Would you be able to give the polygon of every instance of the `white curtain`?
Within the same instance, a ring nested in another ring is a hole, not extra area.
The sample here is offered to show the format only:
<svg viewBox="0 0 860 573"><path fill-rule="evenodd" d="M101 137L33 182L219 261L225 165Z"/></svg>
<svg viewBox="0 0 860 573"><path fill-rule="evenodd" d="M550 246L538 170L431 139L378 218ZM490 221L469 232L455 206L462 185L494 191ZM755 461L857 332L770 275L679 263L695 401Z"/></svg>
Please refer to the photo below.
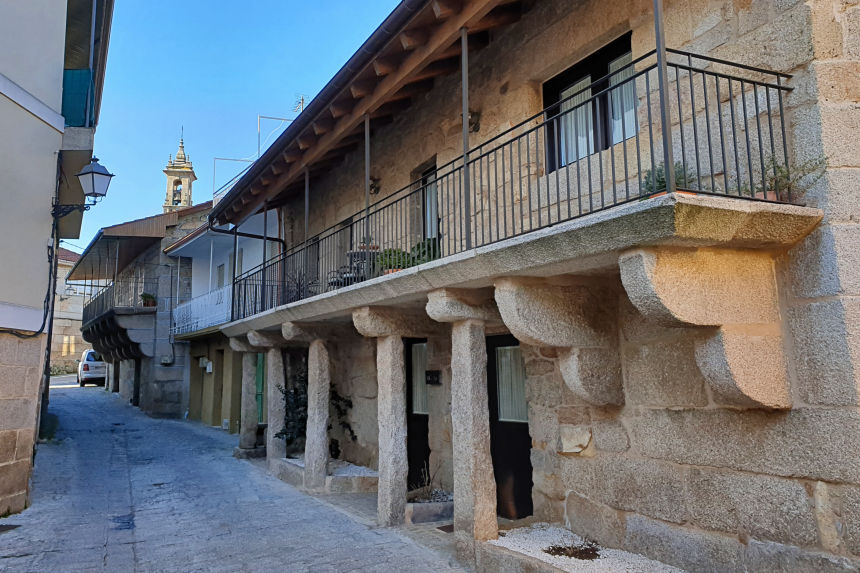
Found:
<svg viewBox="0 0 860 573"><path fill-rule="evenodd" d="M594 131L592 109L593 103L588 101L591 97L591 76L586 76L561 92L560 98L563 102L560 107L561 116L560 120L561 132L560 142L562 163L567 164L587 156L594 152ZM566 101L563 100L581 91L582 92Z"/></svg>
<svg viewBox="0 0 860 573"><path fill-rule="evenodd" d="M427 363L427 343L412 344L411 351L411 381L412 403L412 413L421 414L428 414L427 399L426 369Z"/></svg>
<svg viewBox="0 0 860 573"><path fill-rule="evenodd" d="M635 79L610 90L611 128L611 144L619 143L625 139L635 136L637 129L636 99ZM628 53L610 62L609 67L610 74L622 70L610 77L610 88L617 86L634 75L635 71L631 65L632 59L632 54Z"/></svg>
<svg viewBox="0 0 860 573"><path fill-rule="evenodd" d="M521 422L528 422L527 405L525 393L525 375L524 364L521 351L518 346L496 348L496 371L498 402L498 416L500 421Z"/></svg>
<svg viewBox="0 0 860 573"><path fill-rule="evenodd" d="M437 184L434 173L431 177L435 180L426 186L425 199L425 226L427 238L434 238L438 237L438 222L439 218L438 214L437 193Z"/></svg>

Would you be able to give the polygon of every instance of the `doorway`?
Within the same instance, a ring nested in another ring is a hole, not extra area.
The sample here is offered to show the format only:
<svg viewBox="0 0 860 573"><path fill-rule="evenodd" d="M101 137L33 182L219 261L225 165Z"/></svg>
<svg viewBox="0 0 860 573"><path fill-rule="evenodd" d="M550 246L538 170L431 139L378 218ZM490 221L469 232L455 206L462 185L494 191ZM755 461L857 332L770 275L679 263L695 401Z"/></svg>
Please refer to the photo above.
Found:
<svg viewBox="0 0 860 573"><path fill-rule="evenodd" d="M430 453L429 438L429 414L427 396L426 371L427 365L427 344L426 339L405 339L404 346L406 371L407 397L406 403L407 411L407 451L408 465L407 490L410 491L426 485L432 477L432 472L429 466Z"/></svg>
<svg viewBox="0 0 860 573"><path fill-rule="evenodd" d="M497 511L500 516L511 519L519 519L531 515L533 510L532 495L532 468L530 459L531 439L529 433L527 404L525 394L525 369L519 342L511 335L487 337L487 370L491 452L497 491Z"/></svg>

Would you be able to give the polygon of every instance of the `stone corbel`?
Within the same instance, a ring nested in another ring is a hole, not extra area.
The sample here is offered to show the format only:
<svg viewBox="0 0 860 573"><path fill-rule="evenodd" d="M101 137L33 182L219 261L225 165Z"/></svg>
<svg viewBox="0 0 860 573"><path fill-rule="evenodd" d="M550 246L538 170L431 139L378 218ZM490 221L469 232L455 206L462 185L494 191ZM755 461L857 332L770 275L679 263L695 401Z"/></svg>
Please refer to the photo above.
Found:
<svg viewBox="0 0 860 573"><path fill-rule="evenodd" d="M287 345L287 340L277 331L260 331L252 330L247 333L247 337L250 344L254 346L261 347L266 349L283 347Z"/></svg>
<svg viewBox="0 0 860 573"><path fill-rule="evenodd" d="M686 327L710 327L710 335L696 343L696 363L720 404L746 408L786 409L791 408L773 257L770 253L736 249L678 249L663 247L653 247L623 252L619 262L622 282L631 301L645 317L665 326Z"/></svg>
<svg viewBox="0 0 860 573"><path fill-rule="evenodd" d="M229 338L229 344L232 351L245 353L260 353L265 352L266 349L250 344L245 336Z"/></svg>
<svg viewBox="0 0 860 573"><path fill-rule="evenodd" d="M426 313L398 309L387 307L363 307L353 311L352 316L355 327L362 336L369 337L375 337L398 336L406 338L422 338L438 334L441 329L438 323L430 319Z"/></svg>
<svg viewBox="0 0 860 573"><path fill-rule="evenodd" d="M617 297L612 288L602 283L561 282L550 283L543 279L523 277L506 277L495 281L495 299L503 321L513 335L522 342L536 346L561 348L559 366L563 379L572 392L589 403L602 406L624 404L621 368L617 338Z"/></svg>
<svg viewBox="0 0 860 573"><path fill-rule="evenodd" d="M490 327L502 324L502 319L494 302L492 291L488 289L447 289L432 290L428 295L428 300L425 309L429 317L438 322L451 323L469 320L479 320Z"/></svg>

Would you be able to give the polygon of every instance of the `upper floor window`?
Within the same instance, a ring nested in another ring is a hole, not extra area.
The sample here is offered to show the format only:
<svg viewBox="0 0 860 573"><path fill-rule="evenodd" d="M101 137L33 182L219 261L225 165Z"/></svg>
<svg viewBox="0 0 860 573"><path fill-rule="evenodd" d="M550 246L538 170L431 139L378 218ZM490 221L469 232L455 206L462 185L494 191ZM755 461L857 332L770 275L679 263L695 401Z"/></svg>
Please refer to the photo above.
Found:
<svg viewBox="0 0 860 573"><path fill-rule="evenodd" d="M635 73L632 65L631 32L622 36L545 83L543 87L544 104L547 109L548 129L547 135L548 165L551 170L578 160L635 136L638 127L636 113L637 102L635 80L630 79Z"/></svg>

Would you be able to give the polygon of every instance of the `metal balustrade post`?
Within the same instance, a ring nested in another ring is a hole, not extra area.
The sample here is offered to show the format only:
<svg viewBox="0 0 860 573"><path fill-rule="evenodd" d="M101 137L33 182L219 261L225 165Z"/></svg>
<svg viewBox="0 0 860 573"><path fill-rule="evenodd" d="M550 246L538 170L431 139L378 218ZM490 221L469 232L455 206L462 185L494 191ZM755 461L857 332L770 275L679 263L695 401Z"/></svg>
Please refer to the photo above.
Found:
<svg viewBox="0 0 860 573"><path fill-rule="evenodd" d="M364 122L365 142L365 204L364 227L364 236L362 241L365 245L364 254L364 271L365 278L369 278L369 268L370 246L371 242L370 235L369 208L370 204L370 163L371 159L370 148L370 119L369 114L365 114Z"/></svg>
<svg viewBox="0 0 860 573"><path fill-rule="evenodd" d="M469 94L469 83L468 30L464 27L460 29L461 41L461 80L462 102L462 125L463 147L463 170L462 175L464 196L463 205L463 214L465 218L465 231L464 236L466 244L466 249L471 249L472 244L471 221L471 203L469 179Z"/></svg>
<svg viewBox="0 0 860 573"><path fill-rule="evenodd" d="M303 272L300 298L306 298L309 293L308 257L309 220L309 170L305 167L304 210L304 229L303 262Z"/></svg>
<svg viewBox="0 0 860 573"><path fill-rule="evenodd" d="M664 162L664 173L666 184L666 192L675 192L675 175L671 129L671 119L668 95L668 78L667 57L665 41L664 19L663 0L654 0L654 14L658 84L663 148ZM655 192L657 191L655 178ZM657 166L651 166L653 170Z"/></svg>
<svg viewBox="0 0 860 573"><path fill-rule="evenodd" d="M267 259L266 255L267 237L268 208L266 203L263 207L263 230L262 253L261 282L260 301L260 311L266 310L268 302L266 294L266 275Z"/></svg>

